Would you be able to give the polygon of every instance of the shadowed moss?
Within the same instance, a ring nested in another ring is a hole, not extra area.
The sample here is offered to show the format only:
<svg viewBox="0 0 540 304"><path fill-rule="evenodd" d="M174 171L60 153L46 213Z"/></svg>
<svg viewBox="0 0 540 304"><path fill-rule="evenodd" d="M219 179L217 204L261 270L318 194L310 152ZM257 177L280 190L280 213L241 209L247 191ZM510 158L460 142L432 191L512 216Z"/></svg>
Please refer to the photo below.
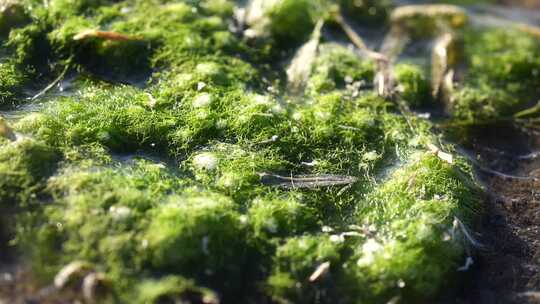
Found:
<svg viewBox="0 0 540 304"><path fill-rule="evenodd" d="M19 103L17 98L21 98L23 94L23 85L27 83L27 79L26 75L22 74L15 63L7 61L7 62L0 63L0 107L12 106Z"/></svg>
<svg viewBox="0 0 540 304"><path fill-rule="evenodd" d="M353 20L361 24L374 25L379 25L383 24L387 21L390 14L393 5L392 1L386 0L370 0L366 1L348 0L340 0L336 1L341 5L341 10Z"/></svg>
<svg viewBox="0 0 540 304"><path fill-rule="evenodd" d="M8 34L13 28L21 26L29 22L30 21L28 16L23 5L13 0L7 0L2 2L2 6L0 9L0 35L4 36Z"/></svg>
<svg viewBox="0 0 540 304"><path fill-rule="evenodd" d="M14 207L18 204L24 204L33 198L43 190L44 182L55 170L56 164L60 159L61 155L57 149L38 141L26 138L22 138L13 142L4 141L0 147L0 202Z"/></svg>
<svg viewBox="0 0 540 304"><path fill-rule="evenodd" d="M152 214L152 221L143 236L148 243L147 249L152 267L157 270L182 273L206 281L227 293L233 293L243 287L242 278L243 268L247 266L249 248L245 245L247 228L240 218L240 214L234 211L234 206L229 199L217 195L197 193L193 198L187 195L169 199L168 203L156 209Z"/></svg>
<svg viewBox="0 0 540 304"><path fill-rule="evenodd" d="M401 64L396 66L394 70L396 79L400 85L401 97L412 107L419 107L429 105L431 98L430 93L431 93L429 80L427 79L426 74L420 67L412 64Z"/></svg>
<svg viewBox="0 0 540 304"><path fill-rule="evenodd" d="M310 282L309 278L319 265L329 262L332 271L339 267L334 267L331 265L339 265L341 258L341 249L344 245L331 241L329 237L324 235L313 235L290 238L282 245L277 250L274 259L274 268L272 274L267 280L268 287L272 294L274 300L280 303L311 303L317 299L318 295L322 292L331 297L337 294L332 295L332 291L327 290L333 285L332 282L323 276L319 282Z"/></svg>
<svg viewBox="0 0 540 304"><path fill-rule="evenodd" d="M165 302L186 301L199 301L205 303L218 303L218 297L210 290L198 287L191 281L179 276L169 276L158 280L149 280L142 283L138 286L137 303L146 304L156 304Z"/></svg>

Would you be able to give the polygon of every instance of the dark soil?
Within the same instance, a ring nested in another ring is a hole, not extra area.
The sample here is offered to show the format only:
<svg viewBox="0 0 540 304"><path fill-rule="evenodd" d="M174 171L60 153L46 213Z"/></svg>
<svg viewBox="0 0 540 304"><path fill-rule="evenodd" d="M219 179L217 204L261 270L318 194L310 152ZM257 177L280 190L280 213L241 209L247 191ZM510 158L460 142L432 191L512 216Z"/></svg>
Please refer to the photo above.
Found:
<svg viewBox="0 0 540 304"><path fill-rule="evenodd" d="M485 245L484 249L478 251L474 265L456 298L449 302L459 303L540 303L540 155L534 155L533 151L538 151L540 147L540 136L508 126L492 126L484 128L479 128L474 136L473 145L474 152L486 167L515 177L504 177L485 172L479 172L479 177L485 181L489 194L484 215L476 230L480 241Z"/></svg>

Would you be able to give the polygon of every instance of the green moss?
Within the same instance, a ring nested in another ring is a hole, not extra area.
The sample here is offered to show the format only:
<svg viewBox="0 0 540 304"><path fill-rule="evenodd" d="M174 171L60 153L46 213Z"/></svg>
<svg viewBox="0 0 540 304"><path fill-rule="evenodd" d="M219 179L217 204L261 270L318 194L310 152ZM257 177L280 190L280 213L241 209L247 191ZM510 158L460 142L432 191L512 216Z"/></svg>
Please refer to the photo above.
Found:
<svg viewBox="0 0 540 304"><path fill-rule="evenodd" d="M270 31L277 41L279 43L289 44L295 41L301 41L309 36L313 29L318 19L320 19L323 13L322 9L323 1L308 1L302 0L298 1L284 0L282 1L278 1L268 10L267 14L270 19Z"/></svg>
<svg viewBox="0 0 540 304"><path fill-rule="evenodd" d="M33 198L43 190L44 182L54 171L57 163L60 159L59 151L55 148L46 145L41 142L30 139L22 138L14 142L4 142L0 148L0 201L3 204L11 204L24 203Z"/></svg>
<svg viewBox="0 0 540 304"><path fill-rule="evenodd" d="M182 196L170 199L168 203L156 209L152 216L152 220L144 237L148 242L148 249L152 266L159 270L177 271L199 277L219 277L226 286L232 287L239 283L241 271L246 259L246 248L242 245L242 241L245 229L238 213L234 212L234 206L230 200L216 195L201 195L197 193L194 197ZM236 263L229 263L230 259L235 259Z"/></svg>
<svg viewBox="0 0 540 304"><path fill-rule="evenodd" d="M488 122L511 117L520 107L524 102L503 90L490 87L486 85L478 87L465 87L460 89L454 96L454 104L452 107L452 114L454 118L461 120L467 121Z"/></svg>
<svg viewBox="0 0 540 304"><path fill-rule="evenodd" d="M50 46L46 38L47 25L40 21L35 22L24 27L12 30L5 45L13 52L13 62L19 65L19 68L24 69L30 69L30 73L26 72L32 76L32 70L41 68L45 65L50 53Z"/></svg>
<svg viewBox="0 0 540 304"><path fill-rule="evenodd" d="M4 36L9 34L10 30L14 28L25 24L29 22L29 18L25 11L25 7L16 1L12 0L7 0L2 2L2 6L0 9L0 35Z"/></svg>
<svg viewBox="0 0 540 304"><path fill-rule="evenodd" d="M0 64L0 107L3 107L17 104L19 103L19 99L23 93L23 86L27 81L27 77L18 69L16 65L11 62L4 62Z"/></svg>
<svg viewBox="0 0 540 304"><path fill-rule="evenodd" d="M324 44L320 46L320 53L313 65L313 70L308 83L308 90L316 94L327 92L337 89L342 89L348 86L352 86L356 83L364 86L372 83L375 72L374 63L370 61L359 59L358 54L341 46L333 44Z"/></svg>
<svg viewBox="0 0 540 304"><path fill-rule="evenodd" d="M352 0L340 0L336 1L341 5L341 10L355 21L356 21L362 24L375 25L380 25L387 21L388 18L393 5L392 1L384 0L383 1L377 0L362 1Z"/></svg>
<svg viewBox="0 0 540 304"><path fill-rule="evenodd" d="M418 66L410 64L401 64L396 66L394 70L396 79L399 84L402 98L412 107L421 107L429 104L430 100L430 87L429 80L427 79L425 71Z"/></svg>
<svg viewBox="0 0 540 304"><path fill-rule="evenodd" d="M444 286L442 278L458 268L458 258L462 255L464 248L470 245L464 237L454 230L452 222L455 216L466 219L478 212L477 206L481 198L478 192L465 186L462 179L468 177L458 173L457 169L432 155L417 155L411 164L393 173L385 184L366 199L370 203L359 210L359 219L363 225L376 227L376 237L368 240L360 247L356 251L348 265L347 272L355 278L356 283L351 286L362 286L370 290L371 295L388 299L397 296L408 298L425 298L434 294ZM368 282L371 276L380 278L376 281Z"/></svg>
<svg viewBox="0 0 540 304"><path fill-rule="evenodd" d="M115 88L115 93L105 89L90 86L77 96L61 99L43 115L29 116L33 119L24 120L20 123L21 127L55 145L77 145L98 142L116 151L133 151L138 148L157 149L166 145L166 130L171 129L176 122L176 118L170 117L165 113L156 113L149 105L149 96L143 92L128 86Z"/></svg>
<svg viewBox="0 0 540 304"><path fill-rule="evenodd" d="M159 303L163 301L199 301L248 302L262 298L278 302L308 303L333 301L379 303L399 296L405 301L428 300L456 270L468 245L458 230L450 240L454 216L468 223L475 215L479 197L466 179L471 168L458 157L452 165L426 152L426 144L438 141L429 122L401 115L396 104L373 93L375 63L342 46L324 41L320 46L304 94L288 95L284 92L285 70L271 59L287 57L292 47L305 41L318 20L330 14L331 1L264 1L261 23L248 23L249 30L265 29L257 44L230 31L235 2L220 0L192 1L139 0L133 1L53 0L47 9L38 1L26 0L36 7L30 14L35 23L11 31L0 75L2 97L10 104L29 88L26 79L70 65L64 93L53 87L30 112L19 113L13 125L18 141L0 140L0 198L3 205L16 199L16 205L33 207L16 214L17 246L32 263L31 268L46 286L63 266L74 261L87 261L108 278L118 302ZM493 74L459 88L454 111L456 119L477 119L467 115L473 111L482 119L512 112L516 104L508 87L493 88L505 74L494 63L510 45L491 45L493 53L485 65L474 59L481 52L473 44L470 75ZM429 100L429 87L424 72L416 65L400 64L395 69L404 100L413 106L424 106ZM360 22L384 24L388 2L339 1L350 17L361 16ZM521 37L520 50L508 71L513 84L524 78L533 43ZM74 40L82 31L96 29L130 35L133 41L117 41L95 37ZM332 187L324 183L327 176L341 176L352 182ZM318 176L321 180L308 188L296 182L307 176ZM260 177L280 175L284 181L281 187ZM454 154L451 145L443 148ZM143 70L144 78L134 77Z"/></svg>
<svg viewBox="0 0 540 304"><path fill-rule="evenodd" d="M335 272L340 262L341 256L340 252L342 245L331 241L329 237L312 235L290 238L281 246L277 250L274 260L274 267L272 273L267 282L270 291L274 300L280 303L311 303L317 299L319 292L323 292L330 296L333 294L326 289L333 285L330 280L326 280L328 276L323 276L319 282L310 282L309 279L312 273L323 263L330 262L331 268L330 273Z"/></svg>
<svg viewBox="0 0 540 304"><path fill-rule="evenodd" d="M300 198L292 196L283 198L264 197L255 199L252 203L247 214L250 222L253 227L256 237L262 238L278 236L288 236L297 234L312 230L317 226L317 213L316 209L310 207L303 203Z"/></svg>
<svg viewBox="0 0 540 304"><path fill-rule="evenodd" d="M470 66L466 79L466 84L455 93L450 108L454 117L459 120L477 121L482 122L507 119L535 100L540 82L540 62L536 55L540 49L540 44L534 36L512 29L481 29L467 32L466 39L466 51Z"/></svg>
<svg viewBox="0 0 540 304"><path fill-rule="evenodd" d="M218 303L217 296L210 290L198 287L191 281L178 276L170 276L157 280L149 280L140 284L138 288L137 303L146 304L155 304L172 301L172 302L179 301L198 301L206 303Z"/></svg>
<svg viewBox="0 0 540 304"><path fill-rule="evenodd" d="M494 87L501 88L509 92L514 93L521 94L526 96L538 93L538 84L540 84L540 60L536 55L540 50L540 43L537 38L526 33L521 32L516 29L486 29L477 31L470 31L466 37L466 51L469 57L470 66L470 80L476 79L481 83L485 81Z"/></svg>
<svg viewBox="0 0 540 304"><path fill-rule="evenodd" d="M90 164L75 168L71 166L63 166L59 175L49 179L47 187L48 191L56 203L48 206L43 210L35 212L32 224L37 225L41 228L33 233L20 235L19 242L22 247L30 249L33 265L36 272L48 279L63 265L74 260L85 260L98 264L114 282L112 287L123 296L137 280L129 273L146 269L141 266L146 264L148 253L147 245L143 245L143 239L149 224L147 216L156 208L159 203L166 200L166 194L182 191L188 183L170 172L161 164L140 160L129 166L102 167L96 171L96 167L103 164L103 160L97 159ZM113 165L109 160L106 165Z"/></svg>

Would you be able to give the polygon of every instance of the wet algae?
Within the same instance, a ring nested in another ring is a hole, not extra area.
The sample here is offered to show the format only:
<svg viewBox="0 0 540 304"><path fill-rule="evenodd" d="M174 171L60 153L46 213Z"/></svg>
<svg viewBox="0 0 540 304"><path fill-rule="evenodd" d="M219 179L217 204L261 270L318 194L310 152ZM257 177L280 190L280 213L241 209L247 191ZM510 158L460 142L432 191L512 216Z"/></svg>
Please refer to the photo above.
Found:
<svg viewBox="0 0 540 304"><path fill-rule="evenodd" d="M302 93L289 91L285 74L285 63L303 43L308 41L320 19L334 27L332 16L341 11L364 27L390 27L392 2L380 1L296 1L292 0L252 1L244 11L236 1L96 0L0 1L16 8L2 11L0 33L4 35L0 73L0 108L7 112L33 103L41 106L14 119L0 121L0 207L15 213L11 251L20 252L42 286L52 285L59 296L91 303L249 303L253 302L302 303L371 303L426 300L438 295L463 264L475 243L468 230L481 208L482 195L472 173L471 165L433 131L433 124L403 109L438 105L431 93L428 65L402 61L393 68L398 95L379 97L373 85L378 71L378 61L322 36ZM454 122L505 119L526 108L540 86L539 40L525 33L467 27L457 30L464 38L468 70L451 97L446 119ZM57 94L59 83L43 92L47 84L69 76L73 89L64 94ZM264 183L265 175L281 179L281 183ZM431 25L433 16L421 16L421 22ZM440 157L440 153L455 154L452 159ZM417 30L422 24L409 19Z"/></svg>

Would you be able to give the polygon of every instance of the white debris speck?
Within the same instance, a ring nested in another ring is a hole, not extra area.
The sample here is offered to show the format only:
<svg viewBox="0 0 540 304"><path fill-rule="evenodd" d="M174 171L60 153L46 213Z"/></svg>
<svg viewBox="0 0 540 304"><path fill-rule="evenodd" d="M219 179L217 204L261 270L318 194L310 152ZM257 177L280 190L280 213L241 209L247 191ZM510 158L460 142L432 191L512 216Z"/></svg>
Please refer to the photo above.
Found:
<svg viewBox="0 0 540 304"><path fill-rule="evenodd" d="M118 221L126 219L131 215L132 211L129 207L125 206L113 206L109 208L109 213L110 215L113 219Z"/></svg>
<svg viewBox="0 0 540 304"><path fill-rule="evenodd" d="M204 254L209 255L209 248L208 250L209 241L210 241L208 236L204 236L202 239L202 250Z"/></svg>
<svg viewBox="0 0 540 304"><path fill-rule="evenodd" d="M213 75L218 73L219 71L219 67L216 63L210 62L204 62L198 64L195 69L198 73L205 75Z"/></svg>
<svg viewBox="0 0 540 304"><path fill-rule="evenodd" d="M13 275L10 273L7 272L3 273L1 277L4 282L9 282L13 281Z"/></svg>
<svg viewBox="0 0 540 304"><path fill-rule="evenodd" d="M318 163L318 161L316 160L314 160L310 162L301 162L301 164L307 166L312 167L317 165Z"/></svg>
<svg viewBox="0 0 540 304"><path fill-rule="evenodd" d="M271 233L276 233L278 230L278 226L274 218L269 218L265 223L265 228Z"/></svg>
<svg viewBox="0 0 540 304"><path fill-rule="evenodd" d="M268 104L270 103L270 99L268 95L255 94L254 97L253 97L256 104Z"/></svg>
<svg viewBox="0 0 540 304"><path fill-rule="evenodd" d="M378 159L379 158L379 154L375 151L371 151L371 152L366 153L363 155L363 159L366 161L374 161Z"/></svg>
<svg viewBox="0 0 540 304"><path fill-rule="evenodd" d="M198 108L206 107L210 105L212 103L213 99L212 95L211 95L207 93L201 93L203 94L199 94L193 101L193 107Z"/></svg>
<svg viewBox="0 0 540 304"><path fill-rule="evenodd" d="M278 114L285 113L285 109L279 104L274 105L271 109L271 112L275 114Z"/></svg>
<svg viewBox="0 0 540 304"><path fill-rule="evenodd" d="M90 265L84 262L80 261L74 261L62 268L54 278L54 286L59 289L63 288L72 280L79 276L85 276L83 275L92 271L92 269Z"/></svg>
<svg viewBox="0 0 540 304"><path fill-rule="evenodd" d="M373 239L368 239L363 245L362 250L366 253L368 252L373 253L381 249L382 247L380 243Z"/></svg>
<svg viewBox="0 0 540 304"><path fill-rule="evenodd" d="M361 226L357 225L350 225L347 227L351 230L361 231L364 229Z"/></svg>
<svg viewBox="0 0 540 304"><path fill-rule="evenodd" d="M400 288L404 288L406 285L405 281L403 279L399 279L397 283L397 286Z"/></svg>
<svg viewBox="0 0 540 304"><path fill-rule="evenodd" d="M151 108L154 108L156 106L157 102L157 101L150 93L146 93L147 97L148 97L147 106Z"/></svg>
<svg viewBox="0 0 540 304"><path fill-rule="evenodd" d="M474 264L474 259L473 261L472 257L467 257L464 265L458 268L457 271L468 271L473 264Z"/></svg>
<svg viewBox="0 0 540 304"><path fill-rule="evenodd" d="M327 226L323 226L322 228L322 232L325 232L326 233L334 231L335 230L331 227Z"/></svg>
<svg viewBox="0 0 540 304"><path fill-rule="evenodd" d="M453 237L449 234L451 233L445 232L443 234L442 240L443 238L443 241L450 241L452 238Z"/></svg>
<svg viewBox="0 0 540 304"><path fill-rule="evenodd" d="M161 169L165 169L166 167L166 165L162 163L158 163L154 165L155 167L156 168Z"/></svg>
<svg viewBox="0 0 540 304"><path fill-rule="evenodd" d="M245 215L241 215L239 218L241 224L246 224L248 221L248 217Z"/></svg>
<svg viewBox="0 0 540 304"><path fill-rule="evenodd" d="M440 149L436 146L432 144L428 144L428 149L434 154L442 160L450 164L453 164L454 160L453 159L453 155L445 152Z"/></svg>
<svg viewBox="0 0 540 304"><path fill-rule="evenodd" d="M122 9L121 7L120 13L123 14L128 14L133 11L133 8L131 7L123 7Z"/></svg>
<svg viewBox="0 0 540 304"><path fill-rule="evenodd" d="M331 235L330 237L330 241L334 243L341 243L345 241L344 237L342 236L344 235Z"/></svg>
<svg viewBox="0 0 540 304"><path fill-rule="evenodd" d="M372 264L375 258L375 253L382 249L382 245L375 240L373 239L369 239L363 244L362 249L364 255L357 261L358 266L364 266Z"/></svg>
<svg viewBox="0 0 540 304"><path fill-rule="evenodd" d="M314 282L318 280L319 278L323 277L329 272L330 268L330 262L325 262L321 264L317 267L317 268L311 275L309 278L310 283L311 282Z"/></svg>
<svg viewBox="0 0 540 304"><path fill-rule="evenodd" d="M194 157L193 161L193 165L197 168L199 169L212 170L216 169L218 164L218 159L215 154L209 152L205 152L199 154Z"/></svg>
<svg viewBox="0 0 540 304"><path fill-rule="evenodd" d="M206 83L202 82L198 82L197 87L197 91L200 91L206 87Z"/></svg>

